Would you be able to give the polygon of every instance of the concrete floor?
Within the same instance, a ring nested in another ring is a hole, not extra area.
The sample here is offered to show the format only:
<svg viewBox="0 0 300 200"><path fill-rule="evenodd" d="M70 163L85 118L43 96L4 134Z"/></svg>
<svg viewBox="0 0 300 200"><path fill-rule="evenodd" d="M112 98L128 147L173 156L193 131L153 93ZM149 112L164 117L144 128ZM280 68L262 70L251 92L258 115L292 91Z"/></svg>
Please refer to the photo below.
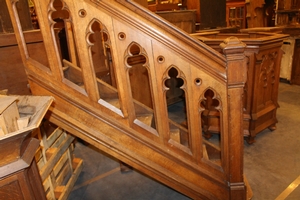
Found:
<svg viewBox="0 0 300 200"><path fill-rule="evenodd" d="M300 199L300 187L296 188L300 183L300 138L298 135L300 128L300 86L284 83L280 83L279 92L279 102L280 108L278 109L277 116L279 122L275 131L265 130L257 135L255 144L249 145L245 142L244 149L244 171L254 193L252 200L269 200L280 199L295 200ZM135 171L124 173L120 172L120 163L89 145L84 145L81 143L77 143L75 149L75 156L83 159L84 165L83 169L68 199L69 200L154 200L188 200L189 198L159 183L154 180Z"/></svg>
<svg viewBox="0 0 300 200"><path fill-rule="evenodd" d="M261 132L256 138L256 143L249 145L245 142L244 155L244 172L252 188L254 195L253 200L266 200L283 199L295 200L300 199L300 188L296 189L289 195L285 198L280 196L289 185L294 182L295 186L300 183L297 179L300 175L300 138L299 134L300 126L300 86L283 83L280 83L278 100L280 107L278 110L277 115L278 122L276 130L272 132L268 130Z"/></svg>

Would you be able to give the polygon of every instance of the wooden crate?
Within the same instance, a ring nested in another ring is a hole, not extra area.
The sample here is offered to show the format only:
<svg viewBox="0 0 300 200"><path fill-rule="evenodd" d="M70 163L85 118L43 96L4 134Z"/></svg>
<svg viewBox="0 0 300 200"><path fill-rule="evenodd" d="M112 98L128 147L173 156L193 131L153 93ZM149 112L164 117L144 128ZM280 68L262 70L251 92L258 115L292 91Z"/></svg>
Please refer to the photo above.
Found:
<svg viewBox="0 0 300 200"><path fill-rule="evenodd" d="M56 200L63 200L67 198L73 187L82 169L82 160L73 156L74 144L73 146L74 137L69 134L61 128L47 121L45 121L41 124L40 128L35 131L34 136L41 140L40 148L37 151L35 157L39 170L43 184L46 194L47 199Z"/></svg>

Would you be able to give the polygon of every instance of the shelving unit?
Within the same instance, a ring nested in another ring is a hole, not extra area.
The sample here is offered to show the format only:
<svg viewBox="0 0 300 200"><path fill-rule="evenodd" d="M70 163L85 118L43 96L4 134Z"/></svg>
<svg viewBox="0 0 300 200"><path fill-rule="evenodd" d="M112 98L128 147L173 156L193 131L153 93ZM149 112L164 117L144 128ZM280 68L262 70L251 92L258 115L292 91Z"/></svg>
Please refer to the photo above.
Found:
<svg viewBox="0 0 300 200"><path fill-rule="evenodd" d="M62 200L66 200L73 187L82 169L83 163L82 159L76 158L73 155L74 147L73 143L74 137L69 134L61 128L45 120L41 125L39 129L34 132L34 136L38 138L41 142L40 148L36 151L35 158L43 184L44 189L48 200L53 199Z"/></svg>

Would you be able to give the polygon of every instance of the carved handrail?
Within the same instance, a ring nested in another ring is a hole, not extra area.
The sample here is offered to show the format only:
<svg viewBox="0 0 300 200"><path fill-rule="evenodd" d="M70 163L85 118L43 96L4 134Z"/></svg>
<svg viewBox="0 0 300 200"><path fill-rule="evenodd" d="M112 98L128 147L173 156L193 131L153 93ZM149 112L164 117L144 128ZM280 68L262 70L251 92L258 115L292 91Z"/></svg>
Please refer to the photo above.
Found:
<svg viewBox="0 0 300 200"><path fill-rule="evenodd" d="M236 38L228 38L221 45L223 55L186 34L155 14L131 1L89 0L64 0L34 1L48 61L46 66L32 57L28 51L15 7L16 1L7 0L17 39L33 95L34 94L55 96L55 103L47 116L50 120L70 132L158 180L193 198L200 199L244 199L246 194L243 172L242 96L244 84L246 80L246 60L244 54L245 45ZM205 118L205 112L209 111L205 106L208 100L207 95L211 95L215 111L220 118L220 138L215 145L202 137L202 120L212 120ZM170 98L183 99L182 103L184 108L180 117L185 116L185 121L178 122L169 111L171 105L166 101Z"/></svg>

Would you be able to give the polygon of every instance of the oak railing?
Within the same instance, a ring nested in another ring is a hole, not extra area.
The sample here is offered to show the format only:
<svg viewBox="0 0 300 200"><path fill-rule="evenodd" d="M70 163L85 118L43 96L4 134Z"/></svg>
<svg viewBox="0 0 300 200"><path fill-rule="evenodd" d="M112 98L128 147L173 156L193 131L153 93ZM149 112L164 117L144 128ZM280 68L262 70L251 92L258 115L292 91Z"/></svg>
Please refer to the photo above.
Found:
<svg viewBox="0 0 300 200"><path fill-rule="evenodd" d="M142 172L194 199L246 199L246 189L243 171L243 127L242 96L247 72L244 52L245 44L233 37L228 38L221 44L222 54L196 40L153 13L132 1L116 0L54 0L34 1L44 46L40 50L40 55L46 58L43 62L32 56L28 48L16 9L17 1L6 0L29 81L31 90L34 95L50 95L56 98L47 115L50 121L60 126L71 133ZM219 113L220 133L217 138L206 140L203 136L203 121L207 120L205 113L212 111ZM214 107L207 108L206 104Z"/></svg>

